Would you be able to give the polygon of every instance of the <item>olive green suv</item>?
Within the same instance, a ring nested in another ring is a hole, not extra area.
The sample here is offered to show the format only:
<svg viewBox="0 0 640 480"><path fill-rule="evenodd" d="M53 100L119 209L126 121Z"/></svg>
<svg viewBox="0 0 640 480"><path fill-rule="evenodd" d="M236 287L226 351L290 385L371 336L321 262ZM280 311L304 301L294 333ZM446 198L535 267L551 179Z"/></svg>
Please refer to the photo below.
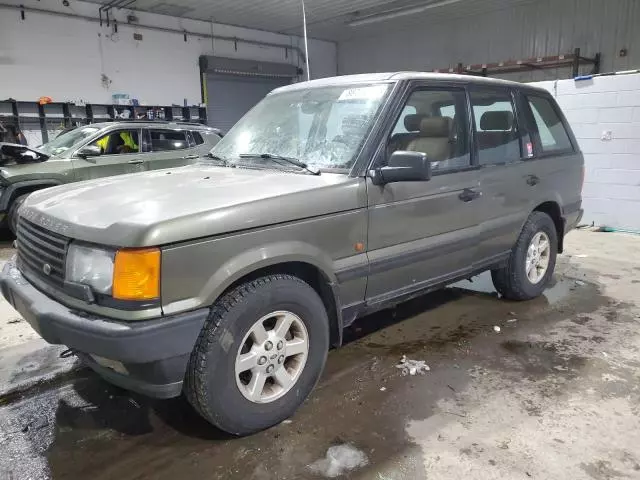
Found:
<svg viewBox="0 0 640 480"><path fill-rule="evenodd" d="M7 263L0 277L2 293L47 342L67 345L104 379L128 389L164 399L184 394L206 420L232 434L243 435L271 426L289 417L311 392L322 372L329 348L340 346L344 329L360 317L490 269L496 289L507 299L526 300L540 295L550 280L565 234L580 221L584 158L563 115L549 92L522 84L472 77L441 74L400 73L347 76L296 84L273 91L239 121L199 164L62 186L31 194L19 212L17 258Z"/></svg>
<svg viewBox="0 0 640 480"><path fill-rule="evenodd" d="M192 163L201 155L205 155L222 138L219 130L195 123L144 121L97 123L79 127L63 133L51 141L37 148L31 148L15 144L0 143L0 221L6 220L6 224L15 234L17 223L17 212L27 195L37 190L61 184L110 176L178 166Z"/></svg>

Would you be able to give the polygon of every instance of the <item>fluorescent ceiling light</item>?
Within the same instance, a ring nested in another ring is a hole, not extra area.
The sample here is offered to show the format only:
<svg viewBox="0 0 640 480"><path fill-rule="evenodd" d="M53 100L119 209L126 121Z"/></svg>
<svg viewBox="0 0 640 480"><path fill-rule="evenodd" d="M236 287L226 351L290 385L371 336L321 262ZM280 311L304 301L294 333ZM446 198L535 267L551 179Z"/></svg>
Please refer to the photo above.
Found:
<svg viewBox="0 0 640 480"><path fill-rule="evenodd" d="M403 16L420 13L430 9L457 3L463 0L441 0L439 1L430 3L423 5L403 9L393 10L381 13L368 15L352 21L348 23L349 26L354 27L378 22Z"/></svg>

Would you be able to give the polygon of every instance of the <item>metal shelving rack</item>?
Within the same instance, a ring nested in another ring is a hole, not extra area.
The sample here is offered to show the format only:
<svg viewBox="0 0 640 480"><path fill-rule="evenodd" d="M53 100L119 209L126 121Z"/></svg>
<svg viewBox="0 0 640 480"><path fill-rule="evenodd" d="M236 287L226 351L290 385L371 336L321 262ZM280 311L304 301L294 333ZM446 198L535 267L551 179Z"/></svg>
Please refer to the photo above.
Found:
<svg viewBox="0 0 640 480"><path fill-rule="evenodd" d="M55 125L60 129L97 122L137 120L152 120L194 122L207 124L207 118L206 107L197 107L142 105L122 105L89 103L81 105L77 105L72 103L54 102L42 105L37 102L28 102L9 99L0 102L0 122L6 125L18 125L23 130L34 130L39 129L42 137L42 143L49 141L49 130L56 130ZM129 110L129 119L119 117L124 110Z"/></svg>
<svg viewBox="0 0 640 480"><path fill-rule="evenodd" d="M482 64L464 65L460 63L455 67L449 67L442 69L435 69L434 72L466 74L481 76L485 76L508 73L561 68L572 68L572 79L580 75L579 67L583 65L593 65L592 74L600 73L600 68L601 54L597 53L594 57L590 58L581 56L581 52L580 48L576 48L572 54L538 57L493 63Z"/></svg>

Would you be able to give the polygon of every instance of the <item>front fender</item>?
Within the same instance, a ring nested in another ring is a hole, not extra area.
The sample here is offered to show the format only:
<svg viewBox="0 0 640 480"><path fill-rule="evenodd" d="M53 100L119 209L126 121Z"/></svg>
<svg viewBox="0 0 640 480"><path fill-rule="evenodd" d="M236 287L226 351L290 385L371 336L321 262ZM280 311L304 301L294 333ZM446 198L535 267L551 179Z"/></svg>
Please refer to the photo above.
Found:
<svg viewBox="0 0 640 480"><path fill-rule="evenodd" d="M60 181L52 179L41 180L23 181L9 184L0 198L0 211L7 211L12 201L19 196L21 191L30 192L41 189L57 186L63 184Z"/></svg>
<svg viewBox="0 0 640 480"><path fill-rule="evenodd" d="M284 263L297 262L308 264L319 270L330 284L337 283L332 260L329 255L310 243L295 240L270 243L242 250L225 258L223 253L227 248L227 241L218 242L214 241L201 244L169 249L163 252L162 268L163 284L162 288L163 310L166 315L213 304L230 286L242 278L258 270ZM176 271L190 271L189 278L175 275ZM213 256L222 257L222 261L208 260L207 250ZM185 255L179 251L182 248L189 248L189 253ZM196 297L187 295L193 294L196 285L198 293ZM193 260L196 258L202 259L197 266Z"/></svg>

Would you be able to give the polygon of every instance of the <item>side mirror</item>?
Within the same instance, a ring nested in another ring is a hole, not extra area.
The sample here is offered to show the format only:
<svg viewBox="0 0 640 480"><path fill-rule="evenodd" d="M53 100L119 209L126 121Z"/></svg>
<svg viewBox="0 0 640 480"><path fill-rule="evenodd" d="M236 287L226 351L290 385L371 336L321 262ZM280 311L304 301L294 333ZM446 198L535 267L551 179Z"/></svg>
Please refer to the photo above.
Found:
<svg viewBox="0 0 640 480"><path fill-rule="evenodd" d="M86 145L76 152L76 155L81 158L86 159L90 157L94 157L102 155L102 150L100 146L94 145Z"/></svg>
<svg viewBox="0 0 640 480"><path fill-rule="evenodd" d="M395 151L391 156L387 165L374 170L372 173L372 181L374 185L383 185L396 182L425 181L431 179L431 164L424 152L400 151Z"/></svg>

